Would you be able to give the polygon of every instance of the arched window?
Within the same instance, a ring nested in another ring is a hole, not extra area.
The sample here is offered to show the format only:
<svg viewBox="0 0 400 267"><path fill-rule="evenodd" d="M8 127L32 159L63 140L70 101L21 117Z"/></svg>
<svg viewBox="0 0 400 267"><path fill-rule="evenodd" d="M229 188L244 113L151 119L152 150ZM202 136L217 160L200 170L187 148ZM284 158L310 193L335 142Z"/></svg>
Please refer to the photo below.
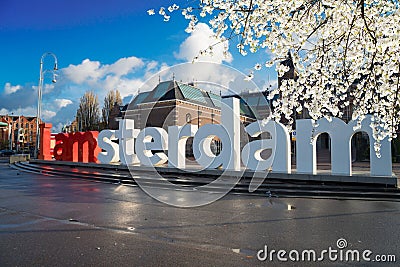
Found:
<svg viewBox="0 0 400 267"><path fill-rule="evenodd" d="M186 123L190 123L191 121L191 115L192 114L188 113L186 115Z"/></svg>

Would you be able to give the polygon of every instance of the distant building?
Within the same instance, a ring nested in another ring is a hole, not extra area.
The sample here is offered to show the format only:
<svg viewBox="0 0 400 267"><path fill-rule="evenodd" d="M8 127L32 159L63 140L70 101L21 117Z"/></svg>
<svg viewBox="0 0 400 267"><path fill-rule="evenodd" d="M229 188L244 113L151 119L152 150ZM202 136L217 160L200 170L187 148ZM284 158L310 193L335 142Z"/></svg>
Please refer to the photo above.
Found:
<svg viewBox="0 0 400 267"><path fill-rule="evenodd" d="M30 152L34 151L36 144L36 117L28 116L4 115L0 115L0 121L2 126L0 126L0 149L9 149Z"/></svg>
<svg viewBox="0 0 400 267"><path fill-rule="evenodd" d="M118 129L119 125L119 123L117 119L118 118L122 117L122 113L126 110L127 106L128 105L122 106L124 105L119 105L116 101L111 109L109 116L109 129Z"/></svg>
<svg viewBox="0 0 400 267"><path fill-rule="evenodd" d="M63 126L61 131L64 133L71 133L78 132L79 130L78 124L76 119L68 125L65 125Z"/></svg>
<svg viewBox="0 0 400 267"><path fill-rule="evenodd" d="M159 83L152 91L139 93L127 107L122 109L121 114L123 117L134 119L137 128L141 129L154 126L166 129L170 126L177 125L183 125L187 123L198 125L199 127L206 124L220 123L221 113L221 96L196 87L192 84L187 84L176 81L167 81ZM245 123L253 122L256 117L242 98L240 105L240 109L241 121Z"/></svg>

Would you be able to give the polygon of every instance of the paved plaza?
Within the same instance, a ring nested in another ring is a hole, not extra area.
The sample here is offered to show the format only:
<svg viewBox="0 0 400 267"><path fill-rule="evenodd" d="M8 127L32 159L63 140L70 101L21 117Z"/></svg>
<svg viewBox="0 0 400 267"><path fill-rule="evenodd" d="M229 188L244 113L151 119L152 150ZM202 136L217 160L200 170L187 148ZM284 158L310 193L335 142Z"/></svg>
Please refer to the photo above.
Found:
<svg viewBox="0 0 400 267"><path fill-rule="evenodd" d="M311 249L321 251L330 247L337 248L337 239L344 238L347 242L347 248L362 251L367 249L376 254L393 254L399 257L400 237L400 201L371 201L300 198L272 198L248 195L230 194L218 201L203 207L183 209L165 205L149 197L138 187L92 182L84 180L25 173L11 168L5 162L0 164L0 266L139 266L337 266L366 266L366 262L325 261L316 263L302 262L291 262L279 263L276 258L272 261L258 261L256 253L267 245L268 249L301 250ZM398 266L394 263L380 263L379 266ZM377 262L370 262L369 266L377 266Z"/></svg>

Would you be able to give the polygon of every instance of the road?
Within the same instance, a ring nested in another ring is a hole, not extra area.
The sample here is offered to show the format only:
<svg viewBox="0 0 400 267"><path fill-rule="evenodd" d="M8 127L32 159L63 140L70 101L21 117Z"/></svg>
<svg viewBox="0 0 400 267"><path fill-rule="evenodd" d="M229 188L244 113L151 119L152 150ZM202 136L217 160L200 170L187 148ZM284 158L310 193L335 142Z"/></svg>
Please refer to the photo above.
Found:
<svg viewBox="0 0 400 267"><path fill-rule="evenodd" d="M362 251L369 249L375 254L394 254L399 262L400 233L400 202L290 198L272 198L256 196L229 194L219 201L202 207L185 209L168 206L149 197L138 187L92 182L84 180L24 173L8 167L7 163L0 163L0 266L180 266L302 266L306 265L323 266L366 266L367 262L332 261L328 259L312 264L308 262L279 262L275 256L273 261L258 261L256 254L267 245L269 249L299 250L312 249L318 252L331 247L338 249L336 243L339 238L346 238L347 248ZM397 266L397 263L380 263L381 266ZM377 266L372 261L369 266Z"/></svg>

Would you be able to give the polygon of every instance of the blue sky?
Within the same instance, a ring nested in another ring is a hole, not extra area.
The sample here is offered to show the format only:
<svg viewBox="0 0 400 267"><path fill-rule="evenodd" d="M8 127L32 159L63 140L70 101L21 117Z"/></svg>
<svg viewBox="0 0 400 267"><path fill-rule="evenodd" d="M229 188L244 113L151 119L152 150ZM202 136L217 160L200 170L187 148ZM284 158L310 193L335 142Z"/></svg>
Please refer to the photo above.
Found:
<svg viewBox="0 0 400 267"><path fill-rule="evenodd" d="M197 2L181 0L172 2L156 0L141 1L133 0L115 0L111 1L99 0L0 0L0 96L0 114L36 115L37 89L40 58L44 52L52 52L57 55L59 67L57 84L51 84L51 77L46 77L43 98L43 119L52 123L56 131L64 124L73 120L79 100L86 90L94 90L99 96L100 105L102 105L104 96L108 90L119 89L126 103L145 80L167 66L190 61L199 47L207 45L210 30L205 24L201 24L195 33L189 34L184 31L188 23L178 12L174 14L169 22L164 22L161 16L149 16L146 12L149 8L167 7L175 2L183 7ZM263 51L245 58L236 52L236 43L230 42L230 59L224 59L218 54L210 60L229 65L247 74L257 61L265 62L269 56ZM276 79L275 71L270 71L268 76L265 71L258 73L255 80L262 86L269 78L273 84ZM46 56L44 67L50 69L53 63L52 58Z"/></svg>

